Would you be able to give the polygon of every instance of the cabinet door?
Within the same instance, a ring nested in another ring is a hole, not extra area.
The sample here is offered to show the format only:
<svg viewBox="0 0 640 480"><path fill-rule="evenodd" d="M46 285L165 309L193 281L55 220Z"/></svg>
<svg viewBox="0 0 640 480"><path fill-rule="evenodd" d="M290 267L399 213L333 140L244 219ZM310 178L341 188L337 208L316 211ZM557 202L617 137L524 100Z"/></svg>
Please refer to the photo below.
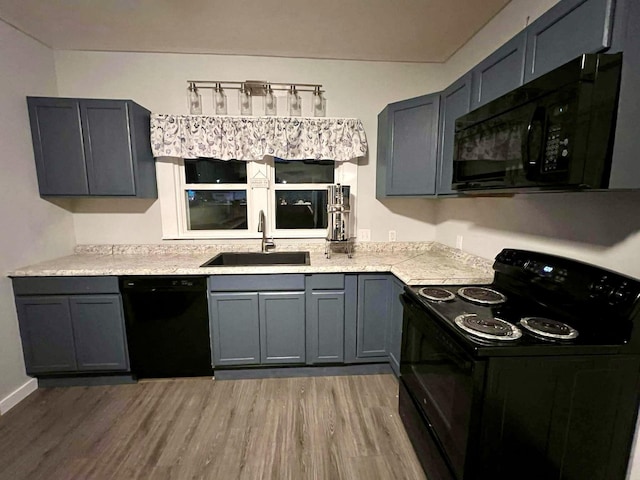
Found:
<svg viewBox="0 0 640 480"><path fill-rule="evenodd" d="M455 122L459 117L469 112L470 107L471 89L471 73L468 73L442 92L441 96L440 119L440 140L439 157L438 180L438 195L453 194L457 192L451 188L453 172L453 165Z"/></svg>
<svg viewBox="0 0 640 480"><path fill-rule="evenodd" d="M308 363L316 364L323 363L344 363L345 303L345 291L310 291L307 296L307 315L306 319L307 329L307 357Z"/></svg>
<svg viewBox="0 0 640 480"><path fill-rule="evenodd" d="M381 169L378 173L379 191L384 187L384 192L378 192L378 196L418 196L435 194L438 132L438 122L440 94L431 94L391 104L386 109L377 135L386 137L384 142L379 142L382 148L378 153L377 169Z"/></svg>
<svg viewBox="0 0 640 480"><path fill-rule="evenodd" d="M305 362L305 305L303 292L272 292L268 293L259 293L260 319L260 345L261 363L266 364L288 364Z"/></svg>
<svg viewBox="0 0 640 480"><path fill-rule="evenodd" d="M210 336L214 366L231 365L251 365L260 363L260 349L258 293L212 293L209 298L210 312Z"/></svg>
<svg viewBox="0 0 640 480"><path fill-rule="evenodd" d="M80 105L89 190L90 195L135 195L134 171L130 138L128 112L126 102L114 100L81 100Z"/></svg>
<svg viewBox="0 0 640 480"><path fill-rule="evenodd" d="M472 73L472 89L471 106L472 110L507 93L523 84L525 55L527 37L526 32L522 31L473 68Z"/></svg>
<svg viewBox="0 0 640 480"><path fill-rule="evenodd" d="M68 372L77 370L74 345L73 332L68 297L64 296L35 296L33 297L17 297L16 302L26 368L28 374Z"/></svg>
<svg viewBox="0 0 640 480"><path fill-rule="evenodd" d="M389 353L390 364L397 377L400 376L400 365L402 337L403 315L403 307L399 297L403 293L404 287L403 283L394 278L391 281L391 297L390 302L391 304L389 320L389 331L388 335L389 341L389 345L388 349Z"/></svg>
<svg viewBox="0 0 640 480"><path fill-rule="evenodd" d="M78 369L82 371L125 371L129 369L129 365L120 295L83 295L70 297L69 301L72 319Z"/></svg>
<svg viewBox="0 0 640 480"><path fill-rule="evenodd" d="M377 357L386 358L388 354L388 321L390 314L390 289L391 283L388 275L358 275L358 302L357 325L357 357Z"/></svg>
<svg viewBox="0 0 640 480"><path fill-rule="evenodd" d="M79 102L74 99L31 97L27 99L40 195L88 195L88 188L81 126Z"/></svg>
<svg viewBox="0 0 640 480"><path fill-rule="evenodd" d="M527 41L525 71L525 83L585 53L596 53L609 47L613 15L613 0L562 0L527 28Z"/></svg>

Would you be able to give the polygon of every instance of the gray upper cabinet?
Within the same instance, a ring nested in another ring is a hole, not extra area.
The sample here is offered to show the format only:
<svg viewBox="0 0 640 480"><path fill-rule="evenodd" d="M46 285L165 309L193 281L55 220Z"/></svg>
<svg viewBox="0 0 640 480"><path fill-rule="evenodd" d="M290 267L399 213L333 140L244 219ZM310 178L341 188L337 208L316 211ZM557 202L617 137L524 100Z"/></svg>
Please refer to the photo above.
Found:
<svg viewBox="0 0 640 480"><path fill-rule="evenodd" d="M562 0L539 18L526 29L527 37L524 81L527 82L544 74L584 53L595 53L606 49L610 46L613 16L614 0Z"/></svg>
<svg viewBox="0 0 640 480"><path fill-rule="evenodd" d="M431 94L388 105L378 116L378 131L377 174L376 197L381 198L392 196L419 196L436 195L436 173L438 138L438 126L440 94Z"/></svg>
<svg viewBox="0 0 640 480"><path fill-rule="evenodd" d="M157 198L155 167L150 145L150 112L134 102L127 100L104 100L27 97L40 194L44 196L111 196Z"/></svg>
<svg viewBox="0 0 640 480"><path fill-rule="evenodd" d="M93 295L71 296L69 300L71 312L78 370L84 371L117 370L128 370L129 364L126 343L125 330L120 295Z"/></svg>
<svg viewBox="0 0 640 480"><path fill-rule="evenodd" d="M357 357L361 358L368 357L378 357L386 359L388 355L389 335L388 324L391 311L391 280L389 275L358 275L358 302L357 325Z"/></svg>
<svg viewBox="0 0 640 480"><path fill-rule="evenodd" d="M210 293L210 333L213 361L214 366L235 365L254 365L260 363L260 345L258 297L258 293Z"/></svg>
<svg viewBox="0 0 640 480"><path fill-rule="evenodd" d="M17 297L16 302L26 369L27 374L70 372L77 370L71 315L67 297L61 296L36 296L32 297Z"/></svg>
<svg viewBox="0 0 640 480"><path fill-rule="evenodd" d="M619 28L625 31L623 61L618 112L613 153L613 159L610 180L610 187L619 189L636 188L640 177L640 163L637 158L640 151L640 135L638 135L638 122L640 115L640 1L632 0L625 3L624 15L619 21L626 22L625 29Z"/></svg>
<svg viewBox="0 0 640 480"><path fill-rule="evenodd" d="M522 31L494 52L472 69L472 83L471 110L479 107L522 85L524 76L525 54L527 36L526 32ZM453 88L449 87L445 92Z"/></svg>
<svg viewBox="0 0 640 480"><path fill-rule="evenodd" d="M453 171L454 137L456 119L469 112L470 108L471 92L471 73L468 73L442 92L441 96L440 119L440 142L438 168L438 195L448 195L457 193L451 188Z"/></svg>
<svg viewBox="0 0 640 480"><path fill-rule="evenodd" d="M259 293L260 323L260 348L262 364L293 364L306 362L305 345L305 305L304 292L270 292L268 293Z"/></svg>
<svg viewBox="0 0 640 480"><path fill-rule="evenodd" d="M129 363L121 298L118 292L117 279L106 277L84 278L81 283L77 279L48 277L44 278L14 278L14 289L22 342L27 373L36 375L47 374L95 372L120 372L129 370ZM95 292L91 296L85 292Z"/></svg>

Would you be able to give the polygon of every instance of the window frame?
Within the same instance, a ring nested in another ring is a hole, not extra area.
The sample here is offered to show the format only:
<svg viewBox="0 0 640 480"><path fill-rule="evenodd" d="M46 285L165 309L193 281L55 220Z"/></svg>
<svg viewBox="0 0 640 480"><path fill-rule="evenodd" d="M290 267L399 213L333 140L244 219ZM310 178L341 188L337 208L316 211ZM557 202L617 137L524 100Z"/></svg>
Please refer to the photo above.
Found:
<svg viewBox="0 0 640 480"><path fill-rule="evenodd" d="M309 239L317 239L326 238L327 228L313 229L276 229L276 190L323 190L332 184L316 183L275 183L275 163L273 157L265 157L260 161L247 161L247 184L187 184L183 157L158 157L156 161L156 166L162 225L162 238L166 240L237 240L262 238L262 233L258 232L258 212L264 210L268 226L267 235L274 238ZM247 194L247 230L188 230L188 219L187 190L245 190ZM354 204L357 187L357 159L347 162L335 162L334 173L334 183L351 185L352 232L355 237ZM251 179L264 176L269 180L269 188L251 187Z"/></svg>

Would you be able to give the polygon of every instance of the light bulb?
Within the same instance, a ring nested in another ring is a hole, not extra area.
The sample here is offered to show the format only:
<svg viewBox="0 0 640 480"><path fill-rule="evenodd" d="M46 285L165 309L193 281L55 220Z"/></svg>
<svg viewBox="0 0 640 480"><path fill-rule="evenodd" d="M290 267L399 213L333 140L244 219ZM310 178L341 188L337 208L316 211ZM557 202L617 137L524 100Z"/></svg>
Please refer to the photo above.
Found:
<svg viewBox="0 0 640 480"><path fill-rule="evenodd" d="M276 115L276 99L273 92L271 85L267 85L266 89L265 98L265 115Z"/></svg>
<svg viewBox="0 0 640 480"><path fill-rule="evenodd" d="M194 82L191 82L188 87L188 93L187 97L189 110L190 114L202 114L202 108L201 97L196 86Z"/></svg>

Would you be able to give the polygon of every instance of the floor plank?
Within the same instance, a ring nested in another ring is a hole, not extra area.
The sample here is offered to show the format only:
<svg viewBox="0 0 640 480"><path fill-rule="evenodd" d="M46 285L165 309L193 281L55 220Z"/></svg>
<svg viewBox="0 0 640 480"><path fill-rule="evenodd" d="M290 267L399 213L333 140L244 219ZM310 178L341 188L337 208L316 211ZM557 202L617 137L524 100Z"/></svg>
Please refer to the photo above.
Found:
<svg viewBox="0 0 640 480"><path fill-rule="evenodd" d="M396 479L426 480L397 413L397 382L392 375L378 375L213 381L205 378L149 381L128 385L40 389L0 419L0 479L156 479L160 480L185 479Z"/></svg>

